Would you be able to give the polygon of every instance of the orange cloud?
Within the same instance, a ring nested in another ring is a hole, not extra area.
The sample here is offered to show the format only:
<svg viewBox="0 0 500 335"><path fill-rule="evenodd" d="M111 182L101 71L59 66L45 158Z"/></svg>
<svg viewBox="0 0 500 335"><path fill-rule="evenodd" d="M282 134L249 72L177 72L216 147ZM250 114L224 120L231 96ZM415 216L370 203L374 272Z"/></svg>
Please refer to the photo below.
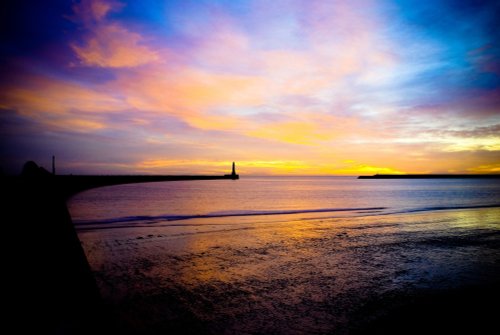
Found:
<svg viewBox="0 0 500 335"><path fill-rule="evenodd" d="M314 124L309 122L289 121L291 122L274 123L276 124L264 125L256 130L250 131L246 134L260 138L276 140L290 143L303 144L312 144L316 141L321 140L326 140L331 136L323 132L318 132L317 126Z"/></svg>
<svg viewBox="0 0 500 335"><path fill-rule="evenodd" d="M97 28L86 41L82 47L74 42L71 46L77 55L83 65L91 66L117 68L124 67L133 67L152 63L160 60L159 54L155 51L143 44L143 39L141 35L130 31L118 24L107 24Z"/></svg>
<svg viewBox="0 0 500 335"><path fill-rule="evenodd" d="M4 88L1 97L4 108L15 110L20 114L52 129L56 128L61 129L81 131L93 131L108 126L100 119L103 114L120 112L127 106L108 92L102 91L97 88L89 89L74 83L46 77L34 76L29 78L29 84L24 87Z"/></svg>
<svg viewBox="0 0 500 335"><path fill-rule="evenodd" d="M500 163L496 163L494 164L490 164L475 166L477 167L468 168L467 171L473 173L500 173Z"/></svg>
<svg viewBox="0 0 500 335"><path fill-rule="evenodd" d="M194 127L202 129L224 129L233 128L244 120L236 115L218 114L210 111L215 108L221 106L236 108L247 105L252 105L262 102L261 97L252 93L258 86L259 79L251 76L216 74L188 67L182 67L172 68L165 65L148 68L139 72L127 73L108 85L110 89L121 92L125 98L126 103L133 109L148 111L161 115L170 115L181 119Z"/></svg>
<svg viewBox="0 0 500 335"><path fill-rule="evenodd" d="M78 110L84 113L94 113L94 114L115 112L123 110L126 106L120 99L115 97L111 92L103 90L102 87L87 88L83 86L63 80L39 76L33 76L29 78L29 84L22 87L14 87L4 89L3 96L4 103L11 108L18 110L25 115L34 115L39 113L54 114L64 114L72 110Z"/></svg>
<svg viewBox="0 0 500 335"><path fill-rule="evenodd" d="M87 32L82 43L71 43L71 47L79 59L82 65L87 66L106 67L113 68L134 67L159 61L160 59L158 52L147 46L143 37L138 33L131 31L118 22L107 20L108 12L120 10L124 5L115 1L87 0L73 6L74 14L73 20L83 22L83 25Z"/></svg>
<svg viewBox="0 0 500 335"><path fill-rule="evenodd" d="M292 112L293 116L284 121L265 124L257 124L253 125L255 128L248 131L247 134L255 137L285 142L306 145L316 145L320 142L330 141L335 139L349 137L354 133L358 133L364 130L359 127L356 118L339 117L329 114L317 112L316 113Z"/></svg>
<svg viewBox="0 0 500 335"><path fill-rule="evenodd" d="M58 118L53 120L49 119L44 121L45 124L53 129L59 129L70 130L74 132L85 133L103 129L107 126L103 122L99 122L86 119L80 119L72 117L70 118Z"/></svg>

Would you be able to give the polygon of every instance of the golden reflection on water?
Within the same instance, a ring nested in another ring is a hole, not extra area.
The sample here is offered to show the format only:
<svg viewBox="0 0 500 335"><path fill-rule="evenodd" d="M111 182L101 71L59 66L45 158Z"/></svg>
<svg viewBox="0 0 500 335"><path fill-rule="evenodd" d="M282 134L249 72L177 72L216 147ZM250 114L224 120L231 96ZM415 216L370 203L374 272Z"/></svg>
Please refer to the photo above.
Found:
<svg viewBox="0 0 500 335"><path fill-rule="evenodd" d="M291 245L300 243L301 240L311 239L320 236L320 232L312 228L315 224L307 223L293 223L288 222L275 224L264 223L253 227L247 226L230 229L206 236L202 234L189 235L184 238L184 246L190 261L188 266L183 268L179 274L179 279L187 283L206 282L212 280L222 281L241 280L249 276L258 276L266 272L273 262L279 262L280 258L287 257L285 252ZM300 257L307 257L307 252L302 249Z"/></svg>
<svg viewBox="0 0 500 335"><path fill-rule="evenodd" d="M468 210L464 209L459 211L450 211L451 215L452 215L458 219L453 221L449 224L455 227L462 227L494 229L500 229L500 220L497 211L493 210Z"/></svg>
<svg viewBox="0 0 500 335"><path fill-rule="evenodd" d="M262 278L289 262L312 262L318 267L314 270L319 273L323 271L322 265L327 264L332 267L337 266L333 261L325 259L326 255L325 248L343 253L352 248L363 248L418 241L428 238L443 236L452 237L456 234L462 234L479 229L499 229L498 209L441 211L421 213L350 218L325 219L305 221L236 225L224 227L222 231L211 233L188 234L178 239L177 243L182 244L184 265L176 275L177 279L190 284L213 281L231 282L244 280L249 277ZM338 276L347 275L337 271Z"/></svg>

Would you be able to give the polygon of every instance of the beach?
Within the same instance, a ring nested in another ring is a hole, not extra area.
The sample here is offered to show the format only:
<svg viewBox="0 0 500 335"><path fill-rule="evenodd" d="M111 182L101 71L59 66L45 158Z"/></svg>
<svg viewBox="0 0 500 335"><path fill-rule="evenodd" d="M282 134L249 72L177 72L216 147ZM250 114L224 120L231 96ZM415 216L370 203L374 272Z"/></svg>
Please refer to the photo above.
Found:
<svg viewBox="0 0 500 335"><path fill-rule="evenodd" d="M98 285L114 329L123 334L195 333L200 334L300 334L415 333L428 330L480 330L494 323L494 316L485 303L497 298L500 279L500 208L488 208L430 211L414 213L325 218L308 218L307 214L277 217L274 221L233 217L189 220L166 224L161 222L123 227L99 227L77 226L77 231Z"/></svg>
<svg viewBox="0 0 500 335"><path fill-rule="evenodd" d="M497 330L500 272L500 1L184 0L92 0L46 1L2 1L0 49L0 192L2 196L4 320L3 333L48 335L141 334L249 335L482 334Z"/></svg>

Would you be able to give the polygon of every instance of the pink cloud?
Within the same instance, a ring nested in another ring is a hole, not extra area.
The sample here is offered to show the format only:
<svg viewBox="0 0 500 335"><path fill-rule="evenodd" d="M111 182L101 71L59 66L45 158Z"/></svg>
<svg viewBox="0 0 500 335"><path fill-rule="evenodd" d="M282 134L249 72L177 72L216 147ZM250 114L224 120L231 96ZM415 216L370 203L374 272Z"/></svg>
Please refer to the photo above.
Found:
<svg viewBox="0 0 500 335"><path fill-rule="evenodd" d="M107 18L108 13L112 11L119 11L124 5L115 1L109 1L89 0L73 6L74 13L73 20L77 22L82 22L84 27L87 32L83 42L75 42L71 43L71 47L76 54L79 60L81 65L87 66L106 67L113 68L134 67L156 62L160 60L159 52L148 45L141 34L130 30L120 23L112 21Z"/></svg>
<svg viewBox="0 0 500 335"><path fill-rule="evenodd" d="M73 21L83 22L87 26L91 26L98 22L103 21L110 12L116 12L123 8L124 4L117 1L109 0L83 0L73 6L73 11L74 15L70 17Z"/></svg>
<svg viewBox="0 0 500 335"><path fill-rule="evenodd" d="M87 37L82 46L74 42L71 46L80 60L82 65L91 66L116 68L127 67L134 67L152 63L160 60L160 56L158 52L149 47L144 44L144 40L140 34L131 32L119 24L113 23L99 26L93 29L92 33Z"/></svg>

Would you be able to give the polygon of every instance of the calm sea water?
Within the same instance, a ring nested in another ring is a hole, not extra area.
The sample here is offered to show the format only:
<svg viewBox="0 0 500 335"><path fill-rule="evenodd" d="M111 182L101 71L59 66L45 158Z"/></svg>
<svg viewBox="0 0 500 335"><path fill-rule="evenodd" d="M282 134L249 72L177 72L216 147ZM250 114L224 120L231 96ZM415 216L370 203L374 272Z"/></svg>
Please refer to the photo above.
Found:
<svg viewBox="0 0 500 335"><path fill-rule="evenodd" d="M332 217L379 215L398 213L467 208L500 206L500 184L499 180L447 179L413 180L361 180L350 177L245 177L239 180L182 181L120 185L90 190L77 195L69 201L69 209L76 225L83 226L115 227L157 223L168 224L212 223L229 219L248 222L279 221Z"/></svg>

